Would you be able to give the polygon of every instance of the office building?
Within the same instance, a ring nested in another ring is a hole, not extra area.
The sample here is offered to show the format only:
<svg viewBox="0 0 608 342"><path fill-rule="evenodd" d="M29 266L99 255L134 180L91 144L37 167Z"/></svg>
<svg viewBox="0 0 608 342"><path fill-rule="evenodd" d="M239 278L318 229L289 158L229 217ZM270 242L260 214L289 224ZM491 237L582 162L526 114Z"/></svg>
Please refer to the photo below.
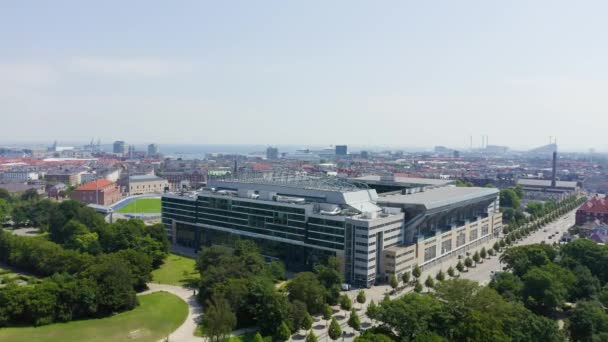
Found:
<svg viewBox="0 0 608 342"><path fill-rule="evenodd" d="M335 156L339 157L343 157L347 156L347 145L336 145L335 148Z"/></svg>
<svg viewBox="0 0 608 342"><path fill-rule="evenodd" d="M158 155L159 151L159 148L157 144L149 144L147 148L147 152L148 156L154 156Z"/></svg>
<svg viewBox="0 0 608 342"><path fill-rule="evenodd" d="M345 281L360 286L370 286L378 281L384 281L392 274L399 275L418 264L424 268L442 260L465 252L494 238L501 227L501 215L498 210L498 190L487 188L459 188L444 186L413 194L405 194L400 190L379 194L367 185L335 178L319 178L294 175L270 178L236 179L209 179L206 188L199 192L163 194L162 199L162 221L174 243L196 249L215 244L232 244L236 238L252 239L258 244L266 257L282 259L290 271L308 270L331 255L341 259Z"/></svg>
<svg viewBox="0 0 608 342"><path fill-rule="evenodd" d="M125 142L123 141L115 141L113 144L113 153L116 154L121 154L121 155L125 153Z"/></svg>
<svg viewBox="0 0 608 342"><path fill-rule="evenodd" d="M266 159L269 160L277 160L279 155L279 153L278 148L274 147L268 147L266 150Z"/></svg>

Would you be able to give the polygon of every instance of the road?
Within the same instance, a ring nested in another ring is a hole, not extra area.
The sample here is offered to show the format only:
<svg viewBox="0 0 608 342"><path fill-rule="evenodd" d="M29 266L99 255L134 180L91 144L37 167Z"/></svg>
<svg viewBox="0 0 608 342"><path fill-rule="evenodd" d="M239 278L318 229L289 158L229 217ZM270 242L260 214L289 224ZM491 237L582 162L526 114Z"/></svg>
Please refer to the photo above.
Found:
<svg viewBox="0 0 608 342"><path fill-rule="evenodd" d="M575 224L575 209L539 230L516 242L513 246L517 246L540 243L544 241L551 244L555 241L559 241L563 233ZM467 271L460 274L460 278L472 280L484 285L488 284L494 272L501 271L502 267L497 254L472 268ZM358 312L365 329L372 323L364 314L367 305L372 299L378 304L391 289L389 285L381 285L375 286L370 289L364 289L367 300L365 307ZM424 281L429 274L432 278L441 270L446 271L449 266L455 266L459 260L455 258L442 263L422 272L420 279ZM347 324L347 317L339 321L343 330L348 332L343 341L352 341L358 333L353 331ZM319 341L329 340L327 337L327 331L323 321L314 324L319 329L314 329L315 333L319 338ZM412 291L411 286L390 297L396 298ZM356 302L355 298L359 289L346 292L355 304ZM488 250L498 240L491 240L488 244L477 247L480 249L485 246ZM291 340L296 341L303 341L302 336L296 336ZM548 239L551 234L555 234L552 239ZM342 317L344 312L340 310ZM315 317L315 322L319 318ZM473 254L474 250L470 252Z"/></svg>

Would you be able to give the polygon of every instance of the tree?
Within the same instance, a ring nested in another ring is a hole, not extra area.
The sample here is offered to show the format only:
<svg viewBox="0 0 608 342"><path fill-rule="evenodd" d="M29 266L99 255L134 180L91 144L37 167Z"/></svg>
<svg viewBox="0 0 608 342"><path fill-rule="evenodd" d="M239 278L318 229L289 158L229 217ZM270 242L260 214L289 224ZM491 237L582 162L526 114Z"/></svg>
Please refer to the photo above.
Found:
<svg viewBox="0 0 608 342"><path fill-rule="evenodd" d="M400 340L412 341L417 336L432 330L435 325L441 321L442 303L437 299L432 296L415 293L408 293L402 297L381 305L379 316L379 320L398 333Z"/></svg>
<svg viewBox="0 0 608 342"><path fill-rule="evenodd" d="M360 318L359 317L356 311L354 309L352 310L351 311L350 316L348 321L348 325L355 330L359 330L361 326Z"/></svg>
<svg viewBox="0 0 608 342"><path fill-rule="evenodd" d="M315 331L310 331L310 332L307 336L305 340L305 342L317 342L318 340L314 332Z"/></svg>
<svg viewBox="0 0 608 342"><path fill-rule="evenodd" d="M363 305L366 301L366 296L364 290L360 290L357 295L356 299L359 304Z"/></svg>
<svg viewBox="0 0 608 342"><path fill-rule="evenodd" d="M312 316L308 313L306 313L302 321L301 328L308 331L309 330L312 328L313 320Z"/></svg>
<svg viewBox="0 0 608 342"><path fill-rule="evenodd" d="M499 242L499 246L500 248L504 248L506 245L506 241L505 243L504 239L501 239Z"/></svg>
<svg viewBox="0 0 608 342"><path fill-rule="evenodd" d="M290 337L292 333L289 328L286 322L282 321L277 330L275 336L276 340L281 341L287 341Z"/></svg>
<svg viewBox="0 0 608 342"><path fill-rule="evenodd" d="M11 210L10 206L8 201L2 198L0 198L0 225L4 224L8 218ZM4 190L5 189L0 189L0 190Z"/></svg>
<svg viewBox="0 0 608 342"><path fill-rule="evenodd" d="M568 321L568 328L570 336L573 341L604 341L605 337L608 332L608 317L600 303L593 301L587 301L583 302L579 302L576 307L572 312ZM599 335L604 336L601 339Z"/></svg>
<svg viewBox="0 0 608 342"><path fill-rule="evenodd" d="M436 275L436 280L440 282L445 280L445 275L443 271L441 269Z"/></svg>
<svg viewBox="0 0 608 342"><path fill-rule="evenodd" d="M412 271L412 275L417 279L421 276L421 268L417 265L415 265Z"/></svg>
<svg viewBox="0 0 608 342"><path fill-rule="evenodd" d="M318 279L316 275L310 272L303 272L298 274L288 282L287 288L289 293L289 298L291 301L298 300L304 302L311 313L320 313L325 303L325 297L326 291L324 287Z"/></svg>
<svg viewBox="0 0 608 342"><path fill-rule="evenodd" d="M425 281L425 286L430 289L434 287L434 282L433 278L429 275Z"/></svg>
<svg viewBox="0 0 608 342"><path fill-rule="evenodd" d="M409 284L410 280L410 273L409 271L405 271L402 275L401 277L404 284L405 285Z"/></svg>
<svg viewBox="0 0 608 342"><path fill-rule="evenodd" d="M392 289L395 290L398 286L398 281L395 275L394 274L390 276L389 283Z"/></svg>
<svg viewBox="0 0 608 342"><path fill-rule="evenodd" d="M333 313L333 309L327 304L325 304L323 311L323 318L326 322L326 324L332 317Z"/></svg>
<svg viewBox="0 0 608 342"><path fill-rule="evenodd" d="M465 268L462 262L459 260L456 266L456 269L459 270L457 271L461 273L463 272Z"/></svg>
<svg viewBox="0 0 608 342"><path fill-rule="evenodd" d="M37 191L36 189L27 189L21 196L21 200L23 201L30 202L34 202L40 200L40 196Z"/></svg>
<svg viewBox="0 0 608 342"><path fill-rule="evenodd" d="M202 318L202 323L205 335L212 341L225 341L229 338L230 334L236 325L236 317L232 311L231 311L227 301L221 297L217 296L208 301L207 303L204 314Z"/></svg>
<svg viewBox="0 0 608 342"><path fill-rule="evenodd" d="M342 335L342 331L340 326L334 316L331 321L328 331L328 334L331 339L335 341L335 340L339 339Z"/></svg>
<svg viewBox="0 0 608 342"><path fill-rule="evenodd" d="M473 262L471 258L470 257L466 257L468 258L465 258L464 264L467 268L471 268L473 266Z"/></svg>
<svg viewBox="0 0 608 342"><path fill-rule="evenodd" d="M419 280L416 280L414 288L414 291L417 293L421 293L423 289L422 285Z"/></svg>
<svg viewBox="0 0 608 342"><path fill-rule="evenodd" d="M352 302L349 296L345 294L340 297L340 308L343 310L347 311L351 309L352 307Z"/></svg>
<svg viewBox="0 0 608 342"><path fill-rule="evenodd" d="M522 294L523 284L520 278L512 273L508 272L500 272L496 273L489 284L490 287L498 292L501 296L507 300L516 301L520 299Z"/></svg>
<svg viewBox="0 0 608 342"><path fill-rule="evenodd" d="M570 271L555 264L550 264L531 268L522 278L524 285L522 291L522 296L526 301L527 306L537 313L550 313L563 303L576 282L576 276Z"/></svg>
<svg viewBox="0 0 608 342"><path fill-rule="evenodd" d="M455 276L455 272L453 267L451 266L450 266L447 271L447 273L450 277L454 277Z"/></svg>
<svg viewBox="0 0 608 342"><path fill-rule="evenodd" d="M291 321L290 328L293 332L297 332L301 328L302 328L307 315L308 315L306 304L299 300L292 301L292 304L290 310L290 317Z"/></svg>
<svg viewBox="0 0 608 342"><path fill-rule="evenodd" d="M481 249L479 255L481 258L482 259L486 259L487 255L487 253L485 247L481 247L483 248Z"/></svg>
<svg viewBox="0 0 608 342"><path fill-rule="evenodd" d="M473 256L473 260L474 260L476 264L479 263L480 263L481 259L480 255L478 251L476 251Z"/></svg>
<svg viewBox="0 0 608 342"><path fill-rule="evenodd" d="M489 249L487 253L488 253L489 256L494 256L495 254L495 250L493 249Z"/></svg>
<svg viewBox="0 0 608 342"><path fill-rule="evenodd" d="M511 189L504 189L500 191L500 203L501 207L516 209L518 209L520 205L520 199L515 191Z"/></svg>
<svg viewBox="0 0 608 342"><path fill-rule="evenodd" d="M367 307L366 315L372 320L375 320L377 317L379 310L379 308L374 301L372 299Z"/></svg>
<svg viewBox="0 0 608 342"><path fill-rule="evenodd" d="M253 342L264 342L264 340L262 336L258 331L254 337Z"/></svg>

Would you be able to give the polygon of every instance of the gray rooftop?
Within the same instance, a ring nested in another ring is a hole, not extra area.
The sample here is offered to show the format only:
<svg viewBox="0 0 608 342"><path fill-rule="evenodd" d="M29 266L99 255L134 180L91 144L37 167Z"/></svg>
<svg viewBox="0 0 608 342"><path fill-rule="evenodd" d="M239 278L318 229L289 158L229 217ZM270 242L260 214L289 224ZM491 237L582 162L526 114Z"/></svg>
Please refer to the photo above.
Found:
<svg viewBox="0 0 608 342"><path fill-rule="evenodd" d="M405 177L391 176L370 175L366 176L358 177L352 179L353 181L365 183L376 184L389 184L401 186L406 186L410 185L423 186L425 185L430 186L445 186L454 182L451 180L439 179L425 178Z"/></svg>
<svg viewBox="0 0 608 342"><path fill-rule="evenodd" d="M154 175L135 175L129 177L129 181L132 182L154 181L164 180L163 179Z"/></svg>
<svg viewBox="0 0 608 342"><path fill-rule="evenodd" d="M427 210L452 205L462 202L498 196L499 190L495 188L467 187L456 187L448 186L429 190L413 194L397 194L381 196L377 199L380 205L387 204L411 206L417 205L424 206Z"/></svg>
<svg viewBox="0 0 608 342"><path fill-rule="evenodd" d="M526 186L541 187L551 187L551 180L531 179L518 179L517 182L518 185ZM565 188L573 188L573 189L577 187L577 181L556 181L556 187Z"/></svg>

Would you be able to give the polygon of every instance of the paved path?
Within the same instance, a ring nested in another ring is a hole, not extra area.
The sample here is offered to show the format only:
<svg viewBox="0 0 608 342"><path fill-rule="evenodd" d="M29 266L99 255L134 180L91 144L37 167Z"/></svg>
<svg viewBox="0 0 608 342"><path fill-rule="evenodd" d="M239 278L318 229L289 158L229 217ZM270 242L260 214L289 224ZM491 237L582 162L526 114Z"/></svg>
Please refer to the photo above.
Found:
<svg viewBox="0 0 608 342"><path fill-rule="evenodd" d="M201 337L197 337L193 335L197 327L197 323L202 312L202 309L193 293L193 290L184 287L171 285L148 283L149 290L143 292L137 295L142 295L155 292L164 291L176 295L187 303L189 307L188 316L182 325L176 330L169 335L169 341L174 342L200 342L205 340ZM160 340L164 342L165 338Z"/></svg>

